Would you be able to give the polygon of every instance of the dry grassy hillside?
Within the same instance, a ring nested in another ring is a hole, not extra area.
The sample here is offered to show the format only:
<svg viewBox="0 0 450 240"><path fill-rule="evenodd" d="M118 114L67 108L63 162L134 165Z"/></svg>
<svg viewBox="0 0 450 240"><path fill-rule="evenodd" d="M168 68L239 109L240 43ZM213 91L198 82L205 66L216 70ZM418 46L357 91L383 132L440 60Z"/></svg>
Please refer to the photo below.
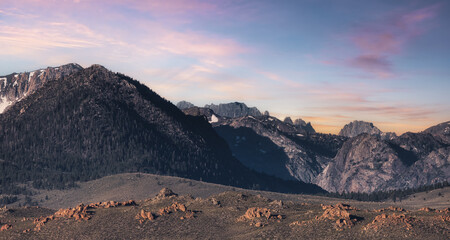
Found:
<svg viewBox="0 0 450 240"><path fill-rule="evenodd" d="M38 191L38 194L32 196L33 200L38 202L40 206L55 209L73 207L80 203L88 203L113 200L116 201L125 201L131 199L140 200L155 196L161 188L166 187L182 195L190 195L194 197L206 198L212 195L227 191L240 191L255 195L260 194L265 197L286 201L303 202L318 204L335 204L341 202L345 202L360 208L369 209L374 209L392 206L402 207L411 210L416 210L424 207L439 208L450 207L450 188L439 189L425 193L419 193L407 199L400 202L362 202L309 195L287 194L259 191L246 190L222 185L208 183L182 178L149 174L144 174L129 173L109 176L96 180L87 182L79 183L79 188L67 190ZM15 204L16 207L20 202Z"/></svg>

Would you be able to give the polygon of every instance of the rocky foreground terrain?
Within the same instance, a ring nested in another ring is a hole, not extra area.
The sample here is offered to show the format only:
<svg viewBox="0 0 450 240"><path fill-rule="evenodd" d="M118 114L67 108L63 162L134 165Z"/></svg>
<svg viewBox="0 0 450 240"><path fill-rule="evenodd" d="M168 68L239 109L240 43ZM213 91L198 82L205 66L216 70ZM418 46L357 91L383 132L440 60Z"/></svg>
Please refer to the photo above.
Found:
<svg viewBox="0 0 450 240"><path fill-rule="evenodd" d="M261 195L254 195L244 192L229 191L202 198L195 198L189 195L179 195L164 187L156 196L140 201L129 200L121 202L111 201L80 204L72 208L54 210L37 207L15 208L1 208L0 219L1 226L0 239L256 239L427 239L448 239L450 235L450 208L438 209L424 208L413 211L394 206L377 209L355 207L344 203L336 203L329 205L318 204L296 201L286 201L271 199Z"/></svg>

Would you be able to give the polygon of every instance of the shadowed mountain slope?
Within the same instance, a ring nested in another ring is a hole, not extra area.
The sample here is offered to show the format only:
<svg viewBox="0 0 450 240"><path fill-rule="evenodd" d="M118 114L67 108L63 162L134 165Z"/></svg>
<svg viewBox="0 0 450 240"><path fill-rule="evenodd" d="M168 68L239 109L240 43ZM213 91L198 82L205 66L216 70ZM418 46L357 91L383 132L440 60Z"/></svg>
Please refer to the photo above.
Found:
<svg viewBox="0 0 450 240"><path fill-rule="evenodd" d="M111 72L99 65L93 66L71 74L58 81L49 81L30 95L10 107L5 113L0 115L0 171L2 175L2 193L18 191L13 186L19 182L33 181L36 188L61 188L73 186L74 181L85 181L116 173L137 171L178 176L231 185L293 192L314 192L322 190L316 186L295 182L288 182L250 171L234 158L224 140L220 138L207 121L202 117L186 116L178 108L135 80L121 74Z"/></svg>

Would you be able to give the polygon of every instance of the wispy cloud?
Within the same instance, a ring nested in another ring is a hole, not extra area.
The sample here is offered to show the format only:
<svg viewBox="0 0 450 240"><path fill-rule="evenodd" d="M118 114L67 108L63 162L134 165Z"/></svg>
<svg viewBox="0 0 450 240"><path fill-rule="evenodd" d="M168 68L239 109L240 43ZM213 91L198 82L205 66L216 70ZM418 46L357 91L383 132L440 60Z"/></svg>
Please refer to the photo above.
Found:
<svg viewBox="0 0 450 240"><path fill-rule="evenodd" d="M362 69L368 72L372 73L381 78L387 78L391 76L392 74L392 63L388 60L386 56L374 55L360 55L355 58L349 61L349 65L355 67Z"/></svg>
<svg viewBox="0 0 450 240"><path fill-rule="evenodd" d="M411 11L406 11L391 13L378 21L362 24L355 32L351 34L350 38L353 44L360 53L348 61L349 65L370 73L379 78L389 78L395 75L393 64L391 58L393 55L400 54L408 43L416 37L426 32L426 30L421 24L427 20L431 19L437 15L441 4L436 4Z"/></svg>

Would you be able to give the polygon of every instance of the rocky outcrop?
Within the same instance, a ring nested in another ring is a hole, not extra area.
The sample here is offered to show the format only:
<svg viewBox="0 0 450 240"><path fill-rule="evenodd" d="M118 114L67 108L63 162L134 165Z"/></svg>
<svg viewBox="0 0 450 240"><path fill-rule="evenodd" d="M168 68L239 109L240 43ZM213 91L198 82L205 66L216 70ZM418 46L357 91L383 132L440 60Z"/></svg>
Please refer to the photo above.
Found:
<svg viewBox="0 0 450 240"><path fill-rule="evenodd" d="M0 115L7 108L11 105L36 91L36 90L42 86L47 82L60 79L73 73L79 71L83 69L80 65L76 64L68 64L63 66L55 67L47 67L49 68L28 72L19 73L15 73L5 76L0 76Z"/></svg>
<svg viewBox="0 0 450 240"><path fill-rule="evenodd" d="M146 220L150 220L151 221L155 219L155 218L154 214L149 211L145 211L144 209L141 209L140 213L135 217L140 220L140 223L142 223Z"/></svg>
<svg viewBox="0 0 450 240"><path fill-rule="evenodd" d="M374 220L369 224L364 227L363 230L368 231L373 231L377 232L389 227L402 228L406 229L407 231L412 230L413 226L413 225L420 221L413 217L407 216L404 214L398 214L394 213L390 215L384 214L383 214L376 216Z"/></svg>
<svg viewBox="0 0 450 240"><path fill-rule="evenodd" d="M73 218L77 221L84 220L86 221L90 219L91 218L91 214L87 211L89 207L88 205L81 204L74 208L62 209L61 209L57 211L54 215L56 217L69 218Z"/></svg>
<svg viewBox="0 0 450 240"><path fill-rule="evenodd" d="M321 216L317 216L313 219L304 221L296 221L290 224L290 226L301 226L318 224L323 221L330 220L334 221L333 227L338 231L341 231L347 228L351 228L356 225L357 222L363 218L350 214L349 210L350 211L357 211L357 209L350 206L350 205L340 203L335 205L322 205L322 209L325 210Z"/></svg>
<svg viewBox="0 0 450 240"><path fill-rule="evenodd" d="M252 207L247 210L244 215L240 216L237 220L238 222L242 222L249 221L251 226L252 225L256 227L261 227L267 225L269 219L276 219L280 220L283 219L283 215L272 214L272 212L270 209L266 208Z"/></svg>
<svg viewBox="0 0 450 240"><path fill-rule="evenodd" d="M260 111L255 107L253 107L249 108L245 103L234 102L232 103L223 104L215 105L216 104L205 105L205 108L208 108L212 110L219 115L225 117L232 118L236 118L248 116L254 116L254 117L262 115Z"/></svg>
<svg viewBox="0 0 450 240"><path fill-rule="evenodd" d="M168 188L162 188L158 194L157 193L156 199L164 199L172 197L175 197L179 195L175 193L170 189Z"/></svg>
<svg viewBox="0 0 450 240"><path fill-rule="evenodd" d="M195 107L195 105L189 102L185 101L181 101L177 103L176 106L181 110L187 109L190 108Z"/></svg>
<svg viewBox="0 0 450 240"><path fill-rule="evenodd" d="M5 231L12 228L12 225L8 224L5 224L1 226L0 231L0 232Z"/></svg>
<svg viewBox="0 0 450 240"><path fill-rule="evenodd" d="M186 212L187 210L186 206L183 204L175 202L172 205L159 209L158 214L161 216L167 215L173 212L181 211L182 212Z"/></svg>

